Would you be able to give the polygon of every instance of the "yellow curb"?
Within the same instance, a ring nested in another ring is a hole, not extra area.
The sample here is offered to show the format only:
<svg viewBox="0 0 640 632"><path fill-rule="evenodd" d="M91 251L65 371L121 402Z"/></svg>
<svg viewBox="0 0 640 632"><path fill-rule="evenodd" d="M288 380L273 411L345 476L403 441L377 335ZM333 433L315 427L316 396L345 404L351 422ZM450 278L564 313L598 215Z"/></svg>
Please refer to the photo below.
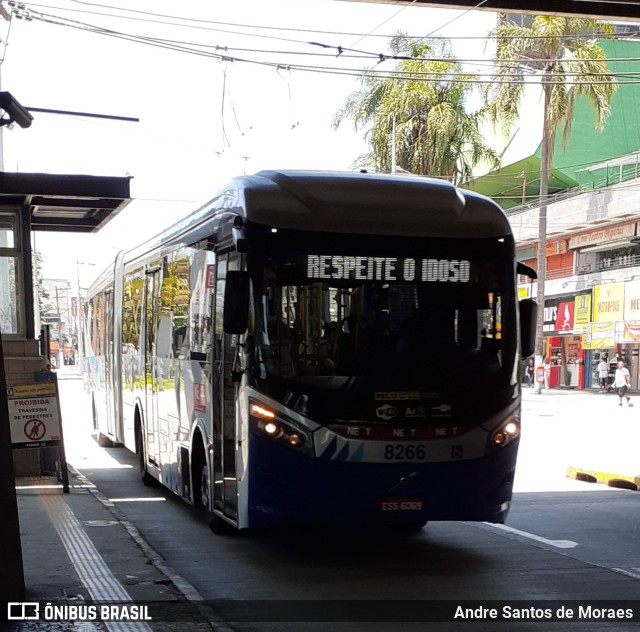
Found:
<svg viewBox="0 0 640 632"><path fill-rule="evenodd" d="M566 477L585 482L599 483L611 487L621 488L636 491L640 490L640 475L635 476L616 474L594 470L589 470L570 466L566 472Z"/></svg>

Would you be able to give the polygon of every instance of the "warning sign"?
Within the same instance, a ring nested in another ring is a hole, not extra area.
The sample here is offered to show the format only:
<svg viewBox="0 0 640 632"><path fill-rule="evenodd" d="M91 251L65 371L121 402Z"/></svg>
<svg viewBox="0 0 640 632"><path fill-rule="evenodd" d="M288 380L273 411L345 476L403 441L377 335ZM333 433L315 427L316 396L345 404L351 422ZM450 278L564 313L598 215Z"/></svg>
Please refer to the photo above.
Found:
<svg viewBox="0 0 640 632"><path fill-rule="evenodd" d="M46 434L46 428L43 422L37 419L33 419L25 423L24 429L24 433L27 439L34 441L39 440Z"/></svg>
<svg viewBox="0 0 640 632"><path fill-rule="evenodd" d="M43 383L41 384L20 385L10 386L7 388L8 398L20 397L32 397L42 395L56 395L56 384L52 383Z"/></svg>
<svg viewBox="0 0 640 632"><path fill-rule="evenodd" d="M37 385L17 386L8 388L8 408L11 430L12 444L25 444L20 447L27 447L34 444L44 444L61 441L60 418L57 397L53 394L35 394L52 388L55 394L55 384L50 384Z"/></svg>

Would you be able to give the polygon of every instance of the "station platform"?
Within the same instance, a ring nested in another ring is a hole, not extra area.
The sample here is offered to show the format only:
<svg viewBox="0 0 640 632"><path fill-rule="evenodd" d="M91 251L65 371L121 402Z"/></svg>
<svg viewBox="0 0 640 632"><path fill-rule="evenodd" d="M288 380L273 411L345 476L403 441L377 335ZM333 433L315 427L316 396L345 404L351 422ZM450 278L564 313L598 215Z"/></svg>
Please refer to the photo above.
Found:
<svg viewBox="0 0 640 632"><path fill-rule="evenodd" d="M113 503L101 495L83 475L69 467L69 493L63 493L62 485L51 477L17 478L16 485L25 586L25 611L21 614L19 606L0 614L0 629L16 632L67 632L75 629L84 632L166 632L177 629L198 632L213 630L224 632L228 628L185 580L169 568ZM73 619L75 613L91 605L96 615L95 620ZM113 606L119 610L111 611L107 620L101 606ZM64 614L62 619L50 617L55 612ZM33 618L19 620L22 615Z"/></svg>

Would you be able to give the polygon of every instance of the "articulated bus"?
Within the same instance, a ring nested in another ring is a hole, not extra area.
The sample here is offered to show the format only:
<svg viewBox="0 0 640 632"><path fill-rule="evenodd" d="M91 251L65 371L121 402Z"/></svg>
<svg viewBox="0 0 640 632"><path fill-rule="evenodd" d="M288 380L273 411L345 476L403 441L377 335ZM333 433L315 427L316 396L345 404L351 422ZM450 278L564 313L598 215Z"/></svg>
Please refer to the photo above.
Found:
<svg viewBox="0 0 640 632"><path fill-rule="evenodd" d="M536 276L534 271L516 262L513 234L504 212L489 199L431 178L350 173L266 171L232 180L213 200L155 238L117 258L92 286L87 299L85 368L92 392L94 424L101 445L122 444L137 454L144 484L159 482L206 513L214 531L324 523L385 523L417 528L431 520L504 521L510 506L520 432L521 358L532 353L536 302L517 299L517 275Z"/></svg>

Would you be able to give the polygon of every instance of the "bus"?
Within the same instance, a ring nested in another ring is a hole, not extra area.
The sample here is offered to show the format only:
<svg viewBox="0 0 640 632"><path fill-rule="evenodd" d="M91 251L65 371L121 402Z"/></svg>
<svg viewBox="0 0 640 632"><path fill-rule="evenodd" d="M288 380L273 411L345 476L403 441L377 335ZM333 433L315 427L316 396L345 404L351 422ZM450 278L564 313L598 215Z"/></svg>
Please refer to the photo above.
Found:
<svg viewBox="0 0 640 632"><path fill-rule="evenodd" d="M417 528L429 521L451 520L504 522L510 505L519 442L522 360L534 351L536 303L517 296L518 274L535 278L535 271L516 261L514 239L505 213L491 200L443 181L422 177L347 172L264 171L232 180L211 201L144 244L120 255L92 286L87 297L85 369L92 396L93 423L101 445L123 445L137 454L143 484L160 483L205 513L214 532L254 528L327 523L382 524Z"/></svg>

